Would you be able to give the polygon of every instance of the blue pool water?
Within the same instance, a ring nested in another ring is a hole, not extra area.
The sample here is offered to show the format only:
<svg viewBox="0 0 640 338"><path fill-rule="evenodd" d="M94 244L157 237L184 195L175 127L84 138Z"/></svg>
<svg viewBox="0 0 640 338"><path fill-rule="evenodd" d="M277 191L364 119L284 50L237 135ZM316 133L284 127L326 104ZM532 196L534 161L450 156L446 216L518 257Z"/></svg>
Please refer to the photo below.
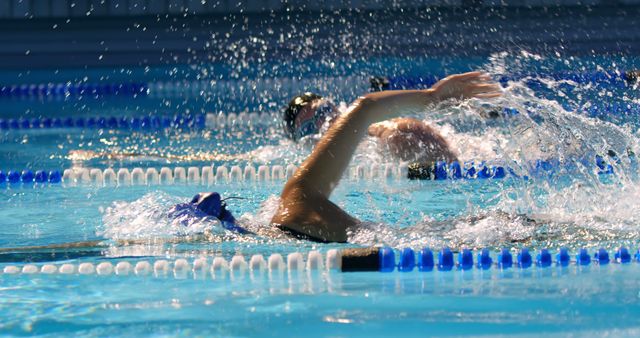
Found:
<svg viewBox="0 0 640 338"><path fill-rule="evenodd" d="M231 90L240 84L221 77L196 93L159 91L137 96L44 98L3 97L2 120L23 118L193 116L211 113L214 117L243 112L262 114L260 125L244 124L134 130L123 128L21 128L0 130L0 171L129 168L221 167L299 164L312 148L284 140L275 114L289 95L310 87L308 79L338 102L351 100L368 87L368 74L413 76L483 69L498 79L505 75L539 74L536 79L518 79L505 84L505 97L495 102L476 101L439 107L417 115L440 128L464 160L509 167L515 172L502 179L420 181L374 178L344 179L332 199L367 224L349 235L350 244L320 244L290 239L267 228L283 180L105 187L71 182L34 187L30 184L2 184L0 191L0 293L0 333L8 335L61 335L110 336L144 334L169 335L273 336L304 334L308 336L412 336L501 335L565 335L570 332L587 336L637 336L640 263L518 269L461 270L399 273L281 272L217 276L172 272L178 259L185 258L190 265L203 256L211 265L215 256L230 262L238 254L248 260L254 255L302 253L306 260L308 252L384 245L396 248L491 249L494 260L502 247L516 254L524 247L532 250L569 248L573 255L584 246L592 255L598 247L606 248L611 256L623 245L635 253L640 243L637 182L638 120L635 114L592 114L588 107L616 104L631 108L638 108L638 86L580 83L544 76L560 72L624 71L640 67L638 58L565 58L531 55L524 52L483 58L455 59L445 64L427 59L386 59L354 62L337 70L318 66L301 74L284 74L296 80L290 81L282 74L244 74L272 94L263 100L245 99L245 89ZM230 208L255 235L239 235L222 230L215 222L204 220L187 229L168 222L167 208L190 198L195 192L211 190L246 199L230 202ZM20 74L21 83L93 81L125 81L131 77L151 85L190 77L190 67L177 69L128 70L122 77L122 70L60 71L33 71ZM163 260L170 262L170 272L101 274L98 270L79 273L80 264L154 263ZM363 141L350 168L389 164L398 166L372 139ZM74 265L73 274L10 274L12 268ZM496 107L517 109L518 115L491 119L482 114ZM595 161L600 155L616 174L602 174ZM539 160L555 163L552 169L540 169ZM87 241L70 249L50 246ZM336 85L347 78L354 83ZM612 149L618 159L606 154Z"/></svg>

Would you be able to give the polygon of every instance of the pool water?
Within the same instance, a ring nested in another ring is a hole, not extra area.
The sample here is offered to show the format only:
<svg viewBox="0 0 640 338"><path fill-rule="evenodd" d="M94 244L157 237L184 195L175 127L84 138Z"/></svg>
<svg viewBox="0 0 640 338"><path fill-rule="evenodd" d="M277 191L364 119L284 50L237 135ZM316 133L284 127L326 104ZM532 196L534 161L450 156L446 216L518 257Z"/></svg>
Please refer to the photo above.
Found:
<svg viewBox="0 0 640 338"><path fill-rule="evenodd" d="M522 53L494 55L488 58L456 59L442 69L433 59L385 59L355 62L335 73L318 66L292 81L270 78L275 92L262 103L221 95L231 84L212 84L194 97L165 93L138 97L66 98L51 102L43 98L0 98L7 107L0 118L90 117L101 116L131 117L242 113L260 113L261 123L143 130L99 128L38 128L1 130L0 170L42 170L128 168L222 167L299 164L312 149L283 139L277 113L289 95L305 89L305 78L310 78L338 102L351 100L367 89L370 70L391 75L404 68L403 76L449 73L481 68L496 77L527 74L538 75L505 83L505 97L493 102L448 103L415 115L437 126L457 150L461 161L503 166L511 171L505 178L422 181L380 178L353 178L354 168L399 164L369 139L362 142L346 176L331 199L365 223L349 233L349 244L319 244L289 238L268 228L283 179L164 185L100 186L85 184L3 184L0 193L0 271L11 272L11 267L80 264L159 262L167 259L170 272L142 274L59 273L53 274L0 273L0 333L8 335L57 335L112 336L141 334L172 335L271 336L296 335L314 336L523 335L638 335L639 263L519 269L462 270L421 272L357 273L291 271L216 275L173 272L173 264L183 257L191 265L199 258L223 257L231 263L232 257L280 254L322 252L349 247L388 246L397 249L490 248L495 261L499 248L532 250L569 248L573 255L583 246L592 253L602 246L612 254L623 245L633 253L638 249L639 230L637 164L639 120L635 114L591 114L588 107L618 103L631 111L638 107L638 85L585 83L544 76L564 71L625 71L640 66L637 57L555 58ZM218 191L224 196L242 196L244 200L230 200L229 207L247 228L257 234L241 235L224 230L213 220L198 220L186 228L171 222L166 211L173 205L187 200L200 191ZM152 83L173 81L176 71L159 68L148 72L130 70L140 81ZM117 70L90 70L85 77L118 81ZM83 78L85 71L69 70L55 73L60 82ZM516 115L487 118L485 113L497 107L518 110ZM21 77L25 83L41 83L48 71L34 71ZM614 174L603 173L596 163L596 155L612 167ZM357 84L328 86L347 76ZM70 248L50 246L85 242ZM177 73L187 77L188 66ZM541 161L554 164L546 170Z"/></svg>
<svg viewBox="0 0 640 338"><path fill-rule="evenodd" d="M369 335L373 336L418 335L454 336L463 335L516 335L533 336L541 333L552 336L565 335L570 331L583 336L619 335L634 336L638 331L637 301L639 268L637 264L539 271L442 272L381 274L377 273L334 274L326 277L301 275L217 280L167 277L105 276L3 276L3 333L10 335L59 335L68 334L92 336L163 335L282 336L304 331L306 336L334 336Z"/></svg>

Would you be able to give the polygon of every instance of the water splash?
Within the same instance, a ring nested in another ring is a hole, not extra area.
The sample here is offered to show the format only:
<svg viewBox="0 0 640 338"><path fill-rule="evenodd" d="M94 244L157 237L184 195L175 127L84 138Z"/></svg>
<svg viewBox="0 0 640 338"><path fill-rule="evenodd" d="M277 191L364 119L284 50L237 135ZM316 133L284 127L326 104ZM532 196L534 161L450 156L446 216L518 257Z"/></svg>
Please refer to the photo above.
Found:
<svg viewBox="0 0 640 338"><path fill-rule="evenodd" d="M640 238L638 227L640 219L633 211L639 208L640 186L635 178L638 173L635 156L639 148L638 136L632 123L615 123L586 116L579 110L568 109L561 99L573 100L559 90L567 81L542 80L546 87L560 92L559 97L552 98L528 87L529 78L508 82L501 99L490 102L472 100L454 105L447 103L438 106L435 113L428 113L423 117L431 123L441 125L440 129L464 160L488 158L509 166L520 177L503 186L494 198L498 202L489 207L470 204L460 217L444 222L426 219L407 229L375 228L354 232L352 239L359 243L383 242L396 246L448 245L462 247L539 245L555 247L562 245L572 246L587 245L592 246L622 242ZM485 69L496 77L521 72L531 64L545 62L543 57L524 52L516 57L506 54L494 55ZM571 83L573 96L585 101L585 93L591 91L589 99L595 103L603 96L593 91L592 84ZM612 165L615 175L603 176L597 173L603 170L596 165L597 155L606 164ZM503 108L515 108L519 113L511 116L501 115L489 119L487 112L494 111L502 112ZM548 160L551 168L540 168L538 160ZM468 200L472 200L473 191L468 191ZM455 188L449 187L449 193L456 193Z"/></svg>
<svg viewBox="0 0 640 338"><path fill-rule="evenodd" d="M175 205L185 201L162 192L153 192L145 195L139 199L132 202L117 201L103 211L103 229L98 231L98 235L107 238L116 240L160 237L183 236L204 233L205 231L218 230L222 231L222 227L217 219L184 216L179 218L169 217L170 210Z"/></svg>
<svg viewBox="0 0 640 338"><path fill-rule="evenodd" d="M121 244L151 243L158 245L182 240L183 242L218 243L224 242L252 244L265 243L283 243L295 241L277 229L270 226L270 221L279 204L279 197L270 195L255 213L245 213L238 218L238 223L253 234L241 234L224 228L215 217L202 217L200 213L187 211L176 214L173 208L176 204L185 203L185 198L170 195L161 191L146 194L133 202L117 201L103 211L103 225L97 234L107 239L114 240L116 244ZM143 252L154 252L158 248L146 247L136 248L137 255ZM123 252L120 247L117 252ZM130 243L127 240L136 240Z"/></svg>
<svg viewBox="0 0 640 338"><path fill-rule="evenodd" d="M626 241L640 238L636 225L640 220L633 212L640 206L637 201L640 189L635 178L638 172L633 155L640 149L637 127L632 123L612 122L587 116L582 108L606 99L627 102L638 102L633 96L589 84L583 84L533 75L507 83L504 97L494 101L472 100L461 103L446 102L423 114L419 117L437 127L455 149L461 160L492 159L511 168L520 177L501 184L501 190L484 199L494 201L488 204L474 204L475 191L460 191L455 184L443 188L445 196L464 194L468 205L457 217L445 220L426 217L407 229L379 223L367 223L349 232L350 242L365 245L386 244L394 246L437 247L444 245L473 247L511 245L572 246ZM103 214L105 228L101 233L108 238L138 238L146 236L185 236L208 231L216 225L213 220L198 220L187 228L169 221L166 212L170 206L183 201L171 196L150 194L132 203L117 202ZM573 59L551 61L545 57L523 52L516 55L505 53L493 55L484 69L497 78L504 75L550 71L559 64L570 70L602 69L606 65L588 65ZM268 226L279 201L273 196L267 199L256 213L247 213L239 218L243 225L259 236L225 237L237 241L290 242L287 237ZM303 146L283 140L274 129L270 134L280 141L248 152L257 163L274 161L299 162L311 151L314 140ZM389 163L389 157L373 139L367 139L358 147L353 164ZM614 168L615 176L601 177L595 159L597 155ZM540 168L535 160L547 160L553 165L551 169ZM503 114L503 108L517 110L518 114ZM543 86L532 89L530 83L537 80ZM215 234L216 241L230 234ZM418 188L409 194L421 194Z"/></svg>

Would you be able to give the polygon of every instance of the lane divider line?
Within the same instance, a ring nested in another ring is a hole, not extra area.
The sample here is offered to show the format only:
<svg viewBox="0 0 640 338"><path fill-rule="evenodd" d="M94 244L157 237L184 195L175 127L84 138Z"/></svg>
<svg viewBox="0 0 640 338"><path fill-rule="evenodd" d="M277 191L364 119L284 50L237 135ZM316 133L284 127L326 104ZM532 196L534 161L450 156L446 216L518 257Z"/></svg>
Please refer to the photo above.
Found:
<svg viewBox="0 0 640 338"><path fill-rule="evenodd" d="M395 250L388 247L372 247L367 248L331 249L324 254L316 250L309 251L306 255L299 252L288 253L285 258L279 253L271 254L267 259L261 254L252 255L248 262L242 254L235 254L229 261L223 257L197 257L193 259L179 258L174 260L158 259L154 261L142 260L134 262L123 260L115 262L106 261L96 264L89 262L75 263L6 265L0 270L4 275L24 275L51 274L72 275L125 276L130 275L164 277L172 276L183 279L192 274L194 278L204 277L208 274L214 279L223 279L229 277L233 279L243 278L248 274L253 275L265 273L294 273L319 271L324 272L352 272L375 271L386 273L395 271L406 273L416 270L422 273L434 271L470 270L474 269L487 270L494 268L502 270L515 269L529 269L564 268L571 266L585 267L594 264L602 266L612 263L621 264L640 263L640 249L633 258L627 247L617 248L612 258L604 247L591 252L583 247L573 256L567 248L562 248L555 253L545 249L539 250L534 256L528 248L522 248L516 252L505 248L496 252L486 249L475 251L463 249L455 253L447 246L434 253L430 248L424 248L417 252L410 248Z"/></svg>

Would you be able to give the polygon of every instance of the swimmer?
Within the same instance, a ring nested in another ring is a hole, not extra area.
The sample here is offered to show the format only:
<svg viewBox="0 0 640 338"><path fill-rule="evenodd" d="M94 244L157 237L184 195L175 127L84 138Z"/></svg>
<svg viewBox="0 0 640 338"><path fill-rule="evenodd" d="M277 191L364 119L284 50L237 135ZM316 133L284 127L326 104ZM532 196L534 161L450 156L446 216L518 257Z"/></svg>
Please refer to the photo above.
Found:
<svg viewBox="0 0 640 338"><path fill-rule="evenodd" d="M500 86L491 82L489 76L478 72L471 72L447 77L438 82L431 89L375 92L367 94L357 99L344 113L339 115L326 101L316 97L299 107L310 111L298 111L287 126L292 137L297 139L318 128L318 120L329 118L335 119L330 125L310 155L300 166L295 174L287 181L282 192L278 207L270 223L273 228L277 228L296 238L320 242L347 242L347 230L360 222L328 199L343 175L361 139L368 134L382 135L391 128L397 128L402 131L417 129L427 134L421 125L416 126L408 122L399 123L400 127L394 126L385 126L383 121L398 121L397 117L404 114L420 112L430 105L451 99L486 98L493 98L501 95ZM168 217L182 221L185 225L189 225L189 219L211 217L218 220L225 229L240 233L249 233L226 208L225 200L218 193L199 193L190 202L176 205L168 212ZM298 120L297 116L302 113L313 121ZM439 139L431 134L434 139Z"/></svg>
<svg viewBox="0 0 640 338"><path fill-rule="evenodd" d="M359 142L368 132L371 125L408 113L422 111L429 105L450 99L493 98L501 95L500 86L491 82L487 75L477 72L471 72L447 77L435 84L432 88L425 90L390 91L370 93L359 98L342 114L336 117L311 154L300 166L297 171L284 186L277 210L270 223L272 228L277 228L293 237L319 242L347 242L347 229L358 225L360 221L353 217L329 200L330 195L339 182L353 155ZM168 216L179 220L183 217L202 218L211 217L219 220L224 228L239 233L249 233L226 208L225 200L218 193L199 193L188 203L178 204L169 211ZM59 248L100 247L105 246L101 241L60 244ZM2 249L0 252L13 252L21 248ZM35 251L45 247L33 247Z"/></svg>
<svg viewBox="0 0 640 338"><path fill-rule="evenodd" d="M188 226L188 220L195 217L200 218L212 217L220 221L220 222L225 229L244 234L250 233L249 231L238 225L235 218L230 211L227 210L225 200L238 197L229 197L223 200L217 192L211 192L207 193L200 193L194 196L191 202L178 204L173 207L169 212L168 217L180 220L186 226Z"/></svg>
<svg viewBox="0 0 640 338"><path fill-rule="evenodd" d="M393 157L402 161L410 161L420 163L434 163L439 160L450 162L457 161L457 156L448 144L444 137L428 124L415 118L399 117L373 124L368 127L368 135L377 139L381 148L387 150ZM340 113L336 106L329 100L313 93L306 93L293 98L283 114L283 122L285 134L288 138L296 142L308 143L315 136L323 133L337 120Z"/></svg>
<svg viewBox="0 0 640 338"><path fill-rule="evenodd" d="M370 126L368 130L368 135L378 140L378 144L382 150L386 150L392 156L401 161L417 163L428 166L439 160L450 162L458 161L456 155L442 135L431 126L423 121L414 118L402 117L381 122ZM293 98L286 108L283 114L284 133L287 138L310 150L321 136L337 118L340 112L332 102L322 96L312 93L304 93ZM128 161L137 162L148 161L172 163L177 162L200 161L263 161L260 149L243 154L203 153L193 153L184 155L172 154L151 154L128 152L111 152L84 150L71 150L67 157L77 167L82 167L84 162L97 159L108 161Z"/></svg>
<svg viewBox="0 0 640 338"><path fill-rule="evenodd" d="M501 95L500 85L491 82L489 76L479 72L471 72L446 77L427 90L386 91L370 93L359 98L342 114L337 117L309 156L299 167L295 174L288 180L282 192L279 206L270 224L294 236L320 242L347 242L347 229L356 225L360 222L328 199L339 182L351 159L359 142L366 134L372 125L408 113L423 111L427 106L450 99L493 98ZM293 137L302 136L306 129L296 131L296 126L304 126L306 122L292 119L288 126ZM324 103L316 99L307 104L309 108L315 110Z"/></svg>
<svg viewBox="0 0 640 338"><path fill-rule="evenodd" d="M271 225L296 238L320 242L347 242L347 230L360 222L329 200L330 195L341 179L361 139L382 121L392 119L400 115L424 110L427 106L450 99L493 98L501 95L500 86L491 82L488 76L479 72L472 72L463 74L453 75L443 79L427 90L413 90L391 91L370 93L359 98L342 114L338 115L325 100L309 95L307 103L299 102L302 110L292 114L286 125L291 137L297 139L318 128L321 120L328 118L335 119L309 156L284 186L277 211L271 221ZM192 208L198 208L203 198L214 198L215 206L220 202L220 196L216 194L198 194L191 203ZM215 208L213 213L204 212L223 221L219 209ZM297 118L301 113L305 120Z"/></svg>

